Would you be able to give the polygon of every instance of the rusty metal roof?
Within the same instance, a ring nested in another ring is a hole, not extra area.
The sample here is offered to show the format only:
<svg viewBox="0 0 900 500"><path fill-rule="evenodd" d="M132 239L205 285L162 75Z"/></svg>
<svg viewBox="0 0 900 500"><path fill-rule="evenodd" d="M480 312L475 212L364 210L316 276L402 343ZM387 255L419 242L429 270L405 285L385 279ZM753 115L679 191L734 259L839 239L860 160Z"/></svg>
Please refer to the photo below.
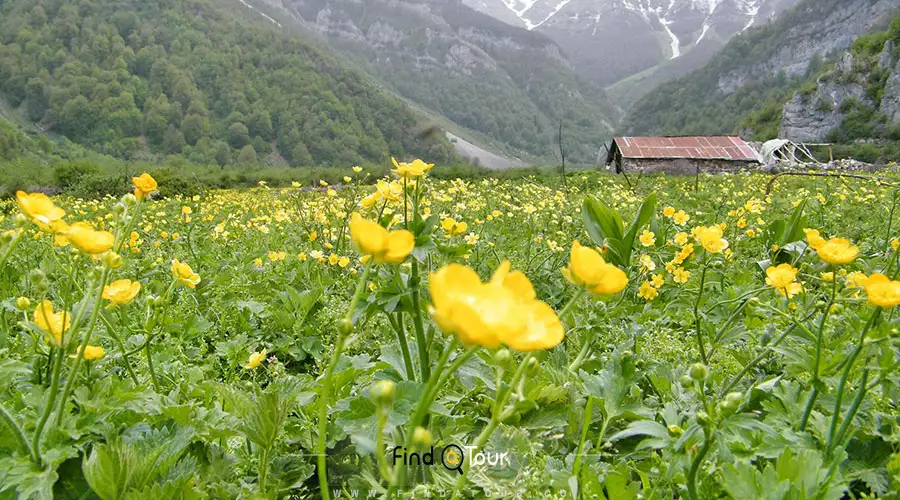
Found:
<svg viewBox="0 0 900 500"><path fill-rule="evenodd" d="M759 156L757 152L739 137L718 136L698 137L616 137L612 140L625 158L666 159L711 159L726 160L759 161Z"/></svg>

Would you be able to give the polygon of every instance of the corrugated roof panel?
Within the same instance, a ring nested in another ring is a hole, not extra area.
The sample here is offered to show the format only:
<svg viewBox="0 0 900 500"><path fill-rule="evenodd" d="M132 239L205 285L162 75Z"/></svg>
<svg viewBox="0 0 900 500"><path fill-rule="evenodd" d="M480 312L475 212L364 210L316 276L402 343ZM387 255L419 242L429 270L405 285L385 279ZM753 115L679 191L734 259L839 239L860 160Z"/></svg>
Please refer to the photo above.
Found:
<svg viewBox="0 0 900 500"><path fill-rule="evenodd" d="M669 158L743 160L759 161L757 153L739 137L715 136L702 136L698 137L615 137L614 141L625 158L657 158L664 159Z"/></svg>

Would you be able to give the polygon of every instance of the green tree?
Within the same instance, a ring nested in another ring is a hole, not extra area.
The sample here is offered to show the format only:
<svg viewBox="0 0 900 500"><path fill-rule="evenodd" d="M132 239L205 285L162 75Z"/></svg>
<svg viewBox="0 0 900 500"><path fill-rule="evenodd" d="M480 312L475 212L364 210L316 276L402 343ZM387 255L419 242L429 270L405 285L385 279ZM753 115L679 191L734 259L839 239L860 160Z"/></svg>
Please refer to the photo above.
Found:
<svg viewBox="0 0 900 500"><path fill-rule="evenodd" d="M238 165L247 166L258 165L258 158L257 154L255 150L252 146L248 145L243 148L238 156L237 161Z"/></svg>
<svg viewBox="0 0 900 500"><path fill-rule="evenodd" d="M239 149L251 143L248 127L239 121L229 126L226 135L228 143L235 149Z"/></svg>

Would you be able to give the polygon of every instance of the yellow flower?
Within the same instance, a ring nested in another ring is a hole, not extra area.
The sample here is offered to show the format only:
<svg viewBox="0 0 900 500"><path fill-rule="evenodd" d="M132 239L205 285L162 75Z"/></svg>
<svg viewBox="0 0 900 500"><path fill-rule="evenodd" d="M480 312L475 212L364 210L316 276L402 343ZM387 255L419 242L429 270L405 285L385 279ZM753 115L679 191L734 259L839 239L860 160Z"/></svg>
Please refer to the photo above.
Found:
<svg viewBox="0 0 900 500"><path fill-rule="evenodd" d="M267 354L267 350L265 348L261 351L251 353L249 357L248 362L245 366L245 369L253 369L257 367L264 361Z"/></svg>
<svg viewBox="0 0 900 500"><path fill-rule="evenodd" d="M868 302L872 305L885 308L889 308L900 305L900 282L891 280L887 276L877 273L870 276L864 283L864 287L868 297Z"/></svg>
<svg viewBox="0 0 900 500"><path fill-rule="evenodd" d="M834 281L834 273L832 272L823 272L819 274L822 280L828 283L830 283Z"/></svg>
<svg viewBox="0 0 900 500"><path fill-rule="evenodd" d="M350 264L350 260L348 257L344 256L339 259L338 263L339 267L344 268L345 268Z"/></svg>
<svg viewBox="0 0 900 500"><path fill-rule="evenodd" d="M564 329L557 316L550 306L536 298L532 284L524 274L518 271L510 271L509 262L503 262L489 282L483 284L473 269L457 264L450 264L439 269L430 275L429 286L433 304L430 311L436 323L445 333L457 335L463 343L495 348L502 343L516 350L527 351L553 348L563 340Z"/></svg>
<svg viewBox="0 0 900 500"><path fill-rule="evenodd" d="M639 297L643 298L648 301L651 301L658 296L658 290L652 286L651 282L644 282L639 286L638 293Z"/></svg>
<svg viewBox="0 0 900 500"><path fill-rule="evenodd" d="M42 230L46 231L50 231L54 223L61 220L65 213L63 209L56 206L51 199L42 193L36 193L28 194L22 191L17 191L16 196L18 205L21 211Z"/></svg>
<svg viewBox="0 0 900 500"><path fill-rule="evenodd" d="M134 192L134 196L141 200L147 195L157 190L158 187L157 182L149 173L144 173L139 176L132 178L132 182L135 188Z"/></svg>
<svg viewBox="0 0 900 500"><path fill-rule="evenodd" d="M92 361L101 359L105 356L105 352L102 346L96 346L86 345L84 352L83 359L87 361ZM77 358L81 350L81 346L76 347L76 354L68 356L71 358Z"/></svg>
<svg viewBox="0 0 900 500"><path fill-rule="evenodd" d="M785 263L777 266L771 266L766 269L766 284L775 288L776 292L780 295L790 298L802 292L802 285L796 282L796 278L798 270L789 264Z"/></svg>
<svg viewBox="0 0 900 500"><path fill-rule="evenodd" d="M331 253L328 258L328 261L330 265L337 265L339 261L339 257L335 254Z"/></svg>
<svg viewBox="0 0 900 500"><path fill-rule="evenodd" d="M690 216L682 210L679 210L673 217L673 221L678 225L683 225L689 221Z"/></svg>
<svg viewBox="0 0 900 500"><path fill-rule="evenodd" d="M645 254L640 257L639 262L642 268L650 273L656 269L656 265L650 256Z"/></svg>
<svg viewBox="0 0 900 500"><path fill-rule="evenodd" d="M645 230L642 233L639 238L641 244L645 247L649 247L655 244L655 235L653 232Z"/></svg>
<svg viewBox="0 0 900 500"><path fill-rule="evenodd" d="M729 245L728 241L723 238L723 231L721 227L717 225L712 225L714 226L696 228L696 238L707 251L715 254L722 253Z"/></svg>
<svg viewBox="0 0 900 500"><path fill-rule="evenodd" d="M612 264L606 263L600 254L592 248L582 246L578 241L573 241L568 266L562 270L564 277L573 284L587 288L592 293L598 295L612 295L618 293L627 286L628 280L626 274L620 269Z"/></svg>
<svg viewBox="0 0 900 500"><path fill-rule="evenodd" d="M181 262L177 259L173 259L171 268L172 273L176 280L186 286L193 289L201 282L201 277L196 273L192 269L187 263Z"/></svg>
<svg viewBox="0 0 900 500"><path fill-rule="evenodd" d="M99 254L111 249L114 243L114 238L113 234L107 231L97 231L89 224L85 222L78 222L71 225L64 234L70 243L84 252L92 254Z"/></svg>
<svg viewBox="0 0 900 500"><path fill-rule="evenodd" d="M820 231L813 229L805 228L804 231L809 246L816 250L820 247L827 242L820 236Z"/></svg>
<svg viewBox="0 0 900 500"><path fill-rule="evenodd" d="M852 262L856 257L859 251L858 247L852 244L849 240L842 238L833 238L816 248L817 253L822 260L830 264L842 265Z"/></svg>
<svg viewBox="0 0 900 500"><path fill-rule="evenodd" d="M686 283L690 279L691 273L682 267L675 268L673 275L673 280L677 283Z"/></svg>
<svg viewBox="0 0 900 500"><path fill-rule="evenodd" d="M656 274L651 276L651 282L654 287L659 288L665 283L664 276L661 272L660 274Z"/></svg>
<svg viewBox="0 0 900 500"><path fill-rule="evenodd" d="M686 244L688 240L689 236L687 233L683 232L678 232L674 237L674 241L677 245L682 246Z"/></svg>
<svg viewBox="0 0 900 500"><path fill-rule="evenodd" d="M358 173L362 172L363 169L362 168L358 166L355 166L351 168L354 173Z"/></svg>
<svg viewBox="0 0 900 500"><path fill-rule="evenodd" d="M664 216L667 217L672 218L675 213L675 209L672 207L665 207L663 211Z"/></svg>
<svg viewBox="0 0 900 500"><path fill-rule="evenodd" d="M853 272L846 275L846 280L849 286L856 288L863 288L868 277L865 273L859 272Z"/></svg>
<svg viewBox="0 0 900 500"><path fill-rule="evenodd" d="M130 279L122 279L113 282L105 286L102 293L102 297L116 305L126 305L133 301L141 289L141 283L137 281L132 282Z"/></svg>
<svg viewBox="0 0 900 500"><path fill-rule="evenodd" d="M468 227L466 222L462 221L458 222L451 218L447 218L440 222L443 229L449 236L455 236L466 233Z"/></svg>
<svg viewBox="0 0 900 500"><path fill-rule="evenodd" d="M420 177L426 174L435 164L428 164L418 158L411 163L399 162L392 157L392 161L395 167L394 173L400 177L408 180Z"/></svg>
<svg viewBox="0 0 900 500"><path fill-rule="evenodd" d="M64 311L54 311L52 302L48 300L43 300L36 308L33 314L33 321L40 329L49 334L56 339L57 346L61 343L62 333L68 330L71 325L71 315Z"/></svg>
<svg viewBox="0 0 900 500"><path fill-rule="evenodd" d="M895 251L897 251L900 246L900 242L897 238L893 238L890 242L891 248Z"/></svg>
<svg viewBox="0 0 900 500"><path fill-rule="evenodd" d="M376 263L401 263L414 248L415 238L411 232L404 230L399 230L390 232L376 222L365 219L355 212L351 218L350 227L351 238L359 251L365 255L372 255Z"/></svg>

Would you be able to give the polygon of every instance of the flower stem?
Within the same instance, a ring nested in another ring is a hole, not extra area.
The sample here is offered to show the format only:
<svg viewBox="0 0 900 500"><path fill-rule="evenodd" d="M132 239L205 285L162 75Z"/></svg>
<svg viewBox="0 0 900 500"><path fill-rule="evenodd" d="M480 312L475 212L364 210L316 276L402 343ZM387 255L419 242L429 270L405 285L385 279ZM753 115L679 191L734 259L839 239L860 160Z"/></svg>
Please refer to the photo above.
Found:
<svg viewBox="0 0 900 500"><path fill-rule="evenodd" d="M415 380L415 371L408 345L408 341L403 320L402 312L398 311L396 321L390 313L386 313L397 335L399 345L404 362L404 367L406 371L406 378L409 380Z"/></svg>
<svg viewBox="0 0 900 500"><path fill-rule="evenodd" d="M31 447L28 442L23 430L17 423L2 403L0 403L0 418L7 426L14 435L22 453L31 457L33 461L37 462L39 460L35 456Z"/></svg>
<svg viewBox="0 0 900 500"><path fill-rule="evenodd" d="M573 467L573 476L580 479L579 475L582 459L582 454L588 431L591 423L593 410L593 397L589 394L583 416L580 440L576 451L576 455Z"/></svg>
<svg viewBox="0 0 900 500"><path fill-rule="evenodd" d="M96 296L94 306L88 326L87 331L84 333L83 338L70 370L60 401L55 423L57 427L61 424L64 413L66 404L78 375L77 371L83 359L85 350L90 341L94 329L97 321L101 304L101 297L109 272L109 267L105 265L101 273L100 282Z"/></svg>
<svg viewBox="0 0 900 500"><path fill-rule="evenodd" d="M265 497L267 488L266 488L268 468L268 448L264 447L260 447L259 453L258 476L258 484L260 493Z"/></svg>
<svg viewBox="0 0 900 500"><path fill-rule="evenodd" d="M419 296L420 280L418 262L413 257L410 281L412 308L417 347L420 365L421 381L426 382L431 378L431 371L428 346L425 335Z"/></svg>
<svg viewBox="0 0 900 500"><path fill-rule="evenodd" d="M44 409L39 419L32 437L32 442L31 447L33 460L36 465L43 466L40 448L41 440L45 427L50 415L54 408L59 389L59 379L65 353L64 347L65 343L60 341L60 345L56 352L52 363L50 387L48 389L48 394ZM75 316L71 324L76 331L87 309L88 301L84 300L82 304ZM54 355L54 350L51 348L50 353L51 359ZM61 338L64 338L65 332L61 332ZM88 289L92 289L96 281Z"/></svg>
<svg viewBox="0 0 900 500"><path fill-rule="evenodd" d="M715 437L708 428L704 431L707 435L704 444L699 453L695 458L692 463L687 479L688 496L689 500L699 500L699 497L697 493L697 483L696 481L697 473L702 462L712 446L715 439Z"/></svg>
<svg viewBox="0 0 900 500"><path fill-rule="evenodd" d="M799 430L804 431L815 402L819 394L821 356L824 328L825 324L836 298L837 282L837 276L832 271L832 292L830 300L824 311L818 327L812 381L813 387L804 410L800 423Z"/></svg>
<svg viewBox="0 0 900 500"><path fill-rule="evenodd" d="M105 315L101 314L100 318L106 327L109 334L113 339L122 354L122 357L127 373L137 387L139 382L133 369L127 352L124 344L112 324L112 323Z"/></svg>
<svg viewBox="0 0 900 500"><path fill-rule="evenodd" d="M704 257L703 266L700 283L694 307L695 333L701 360L704 364L708 364L708 361L701 331L701 322L699 312L699 308L702 297L708 266Z"/></svg>
<svg viewBox="0 0 900 500"><path fill-rule="evenodd" d="M862 350L865 337L870 327L874 324L882 309L881 307L877 307L870 317L862 331L857 345L848 358L837 389L835 397L835 404L826 444L826 454L830 455L834 443L834 439L837 427L837 422L840 416L841 405L847 379L854 364L856 359Z"/></svg>
<svg viewBox="0 0 900 500"><path fill-rule="evenodd" d="M356 307L365 287L372 265L367 263L357 283L356 289L346 313L339 326L337 339L323 379L319 401L317 429L319 434L316 448L318 475L321 496L323 500L330 500L327 477L326 442L328 411L330 402L332 377L342 353L347 336L352 332L353 326L352 320Z"/></svg>
<svg viewBox="0 0 900 500"><path fill-rule="evenodd" d="M484 446L490 437L502 421L507 416L504 411L506 403L513 387L516 387L519 381L524 374L526 370L532 355L530 354L525 357L505 389L500 385L497 386L497 395L493 409L491 419L488 424L482 431L475 440L473 449L477 451ZM456 481L453 493L451 498L458 498L460 490L466 483L466 475L461 475ZM467 455L464 462L464 467L467 469L471 458Z"/></svg>

